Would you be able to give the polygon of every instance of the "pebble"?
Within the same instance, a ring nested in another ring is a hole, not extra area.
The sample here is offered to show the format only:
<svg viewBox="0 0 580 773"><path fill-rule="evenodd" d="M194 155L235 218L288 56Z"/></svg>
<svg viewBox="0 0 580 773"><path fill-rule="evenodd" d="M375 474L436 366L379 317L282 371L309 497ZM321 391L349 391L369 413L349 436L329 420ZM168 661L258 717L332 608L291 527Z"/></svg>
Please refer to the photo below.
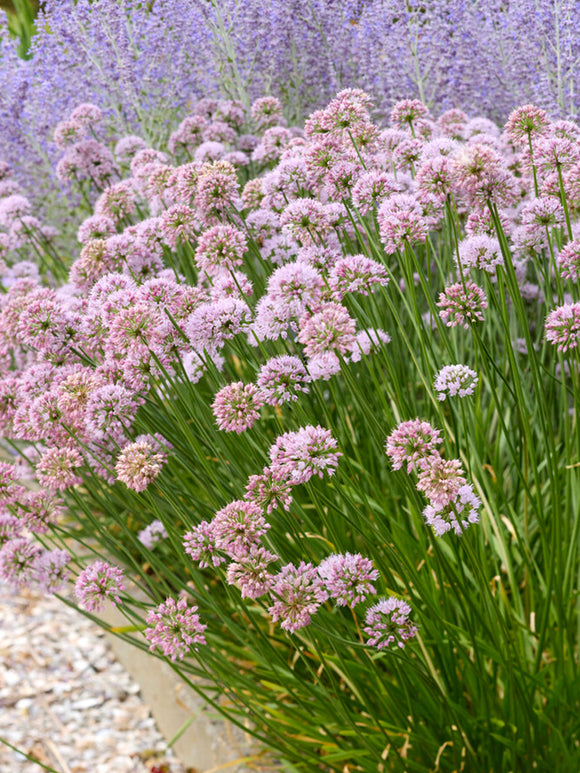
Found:
<svg viewBox="0 0 580 773"><path fill-rule="evenodd" d="M15 592L0 583L0 738L58 771L68 773L148 773L156 767L171 773L187 773L166 744L141 697L138 686L116 660L101 630L85 617L55 598L39 596L27 590ZM0 742L0 771L8 773L38 773L41 768Z"/></svg>

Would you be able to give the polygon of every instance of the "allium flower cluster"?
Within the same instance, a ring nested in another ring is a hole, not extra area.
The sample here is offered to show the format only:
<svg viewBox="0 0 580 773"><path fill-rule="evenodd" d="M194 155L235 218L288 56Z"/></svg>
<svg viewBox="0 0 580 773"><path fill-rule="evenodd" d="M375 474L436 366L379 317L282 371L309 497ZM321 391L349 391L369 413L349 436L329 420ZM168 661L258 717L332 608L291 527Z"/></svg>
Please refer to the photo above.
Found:
<svg viewBox="0 0 580 773"><path fill-rule="evenodd" d="M407 194L395 194L384 201L379 208L377 218L379 226L380 238L388 255L404 247L405 243L424 242L427 236L427 223L424 217L420 203L414 196Z"/></svg>
<svg viewBox="0 0 580 773"><path fill-rule="evenodd" d="M150 650L160 649L164 656L174 661L178 659L182 660L190 650L200 644L206 644L204 633L207 626L200 621L196 606L189 607L186 598L180 598L177 602L172 598L167 598L165 602L147 614L146 622L149 627L145 629L144 635L150 642Z"/></svg>
<svg viewBox="0 0 580 773"><path fill-rule="evenodd" d="M345 355L351 350L355 339L356 322L349 314L345 307L338 303L329 302L322 304L320 311L311 315L306 313L300 320L300 331L297 340L305 346L305 353L308 357L329 352Z"/></svg>
<svg viewBox="0 0 580 773"><path fill-rule="evenodd" d="M432 527L435 536L441 536L452 529L459 537L470 524L479 522L478 510L482 502L475 496L472 485L463 485L458 488L456 495L452 501L445 505L438 503L431 503L423 510L423 515L427 524Z"/></svg>
<svg viewBox="0 0 580 773"><path fill-rule="evenodd" d="M31 584L35 578L36 566L40 550L37 544L24 537L16 537L5 542L0 549L0 579L16 588Z"/></svg>
<svg viewBox="0 0 580 773"><path fill-rule="evenodd" d="M223 551L231 557L235 558L238 553L243 553L253 545L258 543L261 536L266 533L270 526L264 519L261 508L251 501L235 500L223 508L217 511L211 524L216 548Z"/></svg>
<svg viewBox="0 0 580 773"><path fill-rule="evenodd" d="M191 531L184 535L183 543L185 551L190 557L194 561L198 563L200 568L217 567L225 561L225 558L219 554L215 539L214 528L213 522L202 521Z"/></svg>
<svg viewBox="0 0 580 773"><path fill-rule="evenodd" d="M555 345L559 351L564 352L577 348L580 344L580 303L566 303L551 311L546 318L545 327L545 336L547 341Z"/></svg>
<svg viewBox="0 0 580 773"><path fill-rule="evenodd" d="M580 276L580 240L573 240L564 246L560 251L558 258L558 265L562 278L571 280L578 283Z"/></svg>
<svg viewBox="0 0 580 773"><path fill-rule="evenodd" d="M416 419L400 423L386 439L386 453L390 457L394 470L399 470L406 464L407 473L425 468L429 463L431 459L439 455L437 448L443 443L440 431L434 428L427 422Z"/></svg>
<svg viewBox="0 0 580 773"><path fill-rule="evenodd" d="M226 576L228 584L235 585L240 589L242 598L256 599L267 593L272 587L275 577L268 572L268 566L279 559L279 557L262 546L252 545L247 550L236 555L235 560L230 563L227 569Z"/></svg>
<svg viewBox="0 0 580 773"><path fill-rule="evenodd" d="M275 579L270 592L275 601L268 610L274 622L281 621L281 627L289 633L293 633L310 624L312 616L327 599L328 595L315 567L308 563L302 562L297 567L290 563L283 567Z"/></svg>
<svg viewBox="0 0 580 773"><path fill-rule="evenodd" d="M101 611L107 600L117 605L122 603L119 594L125 590L122 570L102 560L98 560L81 571L75 583L75 593L81 605L90 612Z"/></svg>
<svg viewBox="0 0 580 773"><path fill-rule="evenodd" d="M66 550L58 549L54 549L49 551L44 551L39 555L35 565L35 579L41 591L47 594L52 594L60 592L66 585L70 576L68 565L71 560L71 556Z"/></svg>
<svg viewBox="0 0 580 773"><path fill-rule="evenodd" d="M243 264L243 258L248 246L247 238L243 232L230 225L216 225L202 233L199 238L195 256L196 262L200 269L211 275L216 275L223 271L231 271L236 267Z"/></svg>
<svg viewBox="0 0 580 773"><path fill-rule="evenodd" d="M462 267L482 269L493 275L496 270L496 266L503 264L503 258L499 242L497 239L484 234L477 234L468 237L459 244L459 256Z"/></svg>
<svg viewBox="0 0 580 773"><path fill-rule="evenodd" d="M289 492L294 484L290 481L277 479L268 467L265 467L261 475L250 475L246 489L245 497L255 504L264 509L270 515L273 510L277 510L279 505L285 510L289 510L292 503L292 494Z"/></svg>
<svg viewBox="0 0 580 773"><path fill-rule="evenodd" d="M450 504L457 496L460 488L466 485L466 482L460 460L446 460L438 455L430 458L429 463L420 470L417 490L424 492L433 506L444 507Z"/></svg>
<svg viewBox="0 0 580 773"><path fill-rule="evenodd" d="M461 325L467 330L472 323L484 320L483 311L487 308L488 304L483 290L470 280L465 283L461 282L448 286L439 296L438 306L440 310L439 314L449 328Z"/></svg>
<svg viewBox="0 0 580 773"><path fill-rule="evenodd" d="M260 395L264 403L274 406L298 399L298 392L308 392L310 378L302 362L298 357L287 355L282 355L269 359L262 367L257 378L257 383Z"/></svg>
<svg viewBox="0 0 580 773"><path fill-rule="evenodd" d="M162 540L167 538L168 534L162 522L158 520L155 520L137 534L137 538L147 549L151 550L155 544Z"/></svg>
<svg viewBox="0 0 580 773"><path fill-rule="evenodd" d="M338 465L338 459L343 455L337 450L337 442L332 436L330 431L319 426L307 426L301 428L297 431L285 433L279 437L270 449L271 469L274 479L289 481L295 485L308 482L315 475L322 478L325 470L329 475L333 475Z"/></svg>
<svg viewBox="0 0 580 773"><path fill-rule="evenodd" d="M115 466L117 479L122 482L129 488L138 492L142 492L157 478L167 460L167 456L162 445L157 439L150 436L145 436L134 442L127 444L120 453Z"/></svg>
<svg viewBox="0 0 580 773"><path fill-rule="evenodd" d="M367 644L380 650L395 644L400 648L404 648L405 644L417 634L418 629L409 619L412 610L409 604L398 598L391 596L385 599L381 599L366 611L364 632L368 637Z"/></svg>
<svg viewBox="0 0 580 773"><path fill-rule="evenodd" d="M434 384L434 388L437 393L438 400L443 401L448 395L451 397L455 396L464 397L473 394L478 382L478 378L477 373L465 365L458 364L454 365L444 366L437 375Z"/></svg>
<svg viewBox="0 0 580 773"><path fill-rule="evenodd" d="M323 560L318 567L318 572L330 597L335 600L338 606L348 606L352 607L365 600L369 594L376 594L376 589L372 583L378 578L378 571L374 568L371 560L359 554L344 553L346 554L334 554Z"/></svg>
<svg viewBox="0 0 580 773"><path fill-rule="evenodd" d="M229 432L241 433L251 428L259 416L259 410L263 403L263 397L261 391L253 384L244 385L243 382L234 382L224 387L216 393L212 406L213 412L219 429Z"/></svg>
<svg viewBox="0 0 580 773"><path fill-rule="evenodd" d="M46 486L52 491L59 491L64 490L73 485L80 483L82 479L76 474L75 470L82 466L84 461L81 455L76 449L68 448L56 448L51 448L44 452L36 468L37 477L40 483Z"/></svg>

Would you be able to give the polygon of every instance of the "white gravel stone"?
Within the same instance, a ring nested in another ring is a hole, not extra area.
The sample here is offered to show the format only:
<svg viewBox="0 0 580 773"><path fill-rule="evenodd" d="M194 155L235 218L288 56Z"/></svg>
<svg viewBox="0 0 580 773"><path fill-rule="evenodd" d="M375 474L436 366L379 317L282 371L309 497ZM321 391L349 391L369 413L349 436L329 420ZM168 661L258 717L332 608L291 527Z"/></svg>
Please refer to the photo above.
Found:
<svg viewBox="0 0 580 773"><path fill-rule="evenodd" d="M166 765L169 773L185 773L184 769L166 745L139 693L139 687L116 661L101 631L90 621L55 598L38 596L26 590L16 593L0 583L0 738L62 773L148 773L154 765ZM0 771L12 773L38 773L39 767L0 742Z"/></svg>

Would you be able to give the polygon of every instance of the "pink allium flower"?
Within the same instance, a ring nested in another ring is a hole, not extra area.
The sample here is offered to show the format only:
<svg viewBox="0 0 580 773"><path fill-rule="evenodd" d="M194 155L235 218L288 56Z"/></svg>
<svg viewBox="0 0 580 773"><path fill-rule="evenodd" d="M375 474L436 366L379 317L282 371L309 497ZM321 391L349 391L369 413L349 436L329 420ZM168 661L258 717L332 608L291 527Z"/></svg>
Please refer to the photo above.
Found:
<svg viewBox="0 0 580 773"><path fill-rule="evenodd" d="M375 290L374 285L386 286L389 280L385 268L379 263L363 255L348 255L336 262L329 272L329 284L333 292L333 296L339 301L348 293L359 293L366 295Z"/></svg>
<svg viewBox="0 0 580 773"><path fill-rule="evenodd" d="M61 491L79 483L83 480L74 471L85 463L78 450L70 448L58 448L54 447L44 452L36 468L37 477L41 485L47 486L52 491Z"/></svg>
<svg viewBox="0 0 580 773"><path fill-rule="evenodd" d="M261 397L266 404L274 406L299 399L297 392L309 392L307 385L310 379L303 364L298 357L286 355L280 355L269 360L261 369L257 378L257 383Z"/></svg>
<svg viewBox="0 0 580 773"><path fill-rule="evenodd" d="M546 318L545 327L546 332L545 336L547 341L557 346L558 351L565 352L578 347L580 343L580 303L567 303L551 311Z"/></svg>
<svg viewBox="0 0 580 773"><path fill-rule="evenodd" d="M203 164L199 171L197 192L195 199L195 204L206 219L218 216L234 204L238 200L239 183L235 168L227 162L223 161L214 161L216 162Z"/></svg>
<svg viewBox="0 0 580 773"><path fill-rule="evenodd" d="M307 363L308 373L312 381L323 380L328 380L339 373L341 369L341 364L337 355L331 351L319 353L308 358Z"/></svg>
<svg viewBox="0 0 580 773"><path fill-rule="evenodd" d="M194 348L200 353L206 350L212 354L227 341L239 333L248 331L251 321L251 311L247 304L239 299L223 297L218 300L208 303L203 303L198 306L189 317L185 325L185 332Z"/></svg>
<svg viewBox="0 0 580 773"><path fill-rule="evenodd" d="M431 196L435 198L438 202L444 203L448 195L452 192L453 176L451 165L448 157L441 155L432 155L423 159L417 171L416 178L417 191L420 199Z"/></svg>
<svg viewBox="0 0 580 773"><path fill-rule="evenodd" d="M552 228L561 225L564 221L564 211L562 205L559 200L552 196L541 196L525 204L521 214L522 227L528 234L541 236L543 241L547 247L547 240L546 229Z"/></svg>
<svg viewBox="0 0 580 773"><path fill-rule="evenodd" d="M517 184L513 176L506 167L505 162L500 153L488 145L480 142L473 143L461 146L453 158L452 167L456 185L466 194L471 202L479 204L485 202L492 202L499 205L510 204L516 199Z"/></svg>
<svg viewBox="0 0 580 773"><path fill-rule="evenodd" d="M236 133L226 122L214 120L206 126L203 132L203 139L206 141L215 141L226 145L235 143Z"/></svg>
<svg viewBox="0 0 580 773"><path fill-rule="evenodd" d="M447 395L463 397L473 394L478 382L478 377L476 372L464 365L459 364L455 365L444 366L437 375L434 384L434 388L437 393L438 400L442 401L446 399Z"/></svg>
<svg viewBox="0 0 580 773"><path fill-rule="evenodd" d="M437 447L443 443L440 431L432 427L429 423L416 419L400 423L386 439L386 453L390 458L395 470L401 469L406 462L407 466L407 474L416 469L421 469L427 466L434 457L438 457Z"/></svg>
<svg viewBox="0 0 580 773"><path fill-rule="evenodd" d="M304 244L309 244L316 242L327 234L330 229L330 222L328 213L324 205L314 199L297 199L286 207L282 213L280 221L284 231Z"/></svg>
<svg viewBox="0 0 580 773"><path fill-rule="evenodd" d="M146 622L149 627L144 630L144 637L151 642L150 650L160 649L165 657L169 658L173 661L183 659L192 648L197 649L196 645L207 643L203 632L208 627L201 623L196 606L189 607L186 598L180 598L177 602L172 598L167 598L165 602L160 604L156 609L148 612Z"/></svg>
<svg viewBox="0 0 580 773"><path fill-rule="evenodd" d="M558 265L562 278L578 282L580 277L580 240L577 239L570 242L561 249L558 258Z"/></svg>
<svg viewBox="0 0 580 773"><path fill-rule="evenodd" d="M364 173L359 176L352 189L351 193L353 205L359 210L361 214L366 214L373 209L390 195L399 191L400 187L393 175L389 173L379 170L373 170Z"/></svg>
<svg viewBox="0 0 580 773"><path fill-rule="evenodd" d="M424 242L427 235L427 224L423 216L422 210L419 202L414 196L406 194L395 194L383 202L379 208L377 218L379 226L380 238L388 255L394 253L399 249L403 248L405 242Z"/></svg>
<svg viewBox="0 0 580 773"><path fill-rule="evenodd" d="M183 543L185 551L190 557L194 561L198 563L201 569L209 567L217 567L225 561L225 558L218 553L215 536L214 524L203 521L191 531L184 535Z"/></svg>
<svg viewBox="0 0 580 773"><path fill-rule="evenodd" d="M84 244L93 240L98 239L103 240L112 235L116 232L114 220L104 215L92 215L84 220L79 227L77 234L78 241Z"/></svg>
<svg viewBox="0 0 580 773"><path fill-rule="evenodd" d="M116 143L114 151L116 157L120 163L129 163L135 154L147 147L145 140L135 135L128 135L123 137Z"/></svg>
<svg viewBox="0 0 580 773"><path fill-rule="evenodd" d="M155 520L137 534L138 539L149 551L153 548L155 544L162 540L167 538L168 534L163 524L160 520Z"/></svg>
<svg viewBox="0 0 580 773"><path fill-rule="evenodd" d="M60 150L65 150L81 140L85 134L86 128L76 121L70 119L66 119L59 122L56 126L53 135L53 141Z"/></svg>
<svg viewBox="0 0 580 773"><path fill-rule="evenodd" d="M85 139L68 148L56 167L56 176L60 182L90 180L100 187L109 184L111 179L117 172L116 166L112 155L106 146L93 139Z"/></svg>
<svg viewBox="0 0 580 773"><path fill-rule="evenodd" d="M312 315L306 314L300 319L300 331L297 340L304 345L305 354L309 357L331 351L336 354L345 354L350 351L354 342L356 326L355 320L351 318L346 308L338 303L329 302L322 305L320 311Z"/></svg>
<svg viewBox="0 0 580 773"><path fill-rule="evenodd" d="M232 271L235 267L243 265L243 259L248 247L247 239L244 233L230 224L213 226L200 235L195 255L196 262L200 269L211 275L216 275L223 271Z"/></svg>
<svg viewBox="0 0 580 773"><path fill-rule="evenodd" d="M31 213L32 205L29 199L24 196L17 194L0 198L0 225L9 228L15 222Z"/></svg>
<svg viewBox="0 0 580 773"><path fill-rule="evenodd" d="M116 605L122 604L119 594L125 590L123 574L121 569L102 560L98 560L86 567L79 575L75 584L75 594L81 605L90 612L97 612L102 610L107 599Z"/></svg>
<svg viewBox="0 0 580 773"><path fill-rule="evenodd" d="M126 388L120 384L106 384L92 392L87 401L86 418L86 424L87 430L95 440L114 439L118 441L123 438L132 425L141 401L137 398Z"/></svg>
<svg viewBox="0 0 580 773"><path fill-rule="evenodd" d="M392 159L392 163L397 170L408 170L420 159L423 148L423 141L408 137L399 142L393 152Z"/></svg>
<svg viewBox="0 0 580 773"><path fill-rule="evenodd" d="M46 594L52 594L60 592L66 585L70 576L70 573L67 567L71 560L71 557L67 550L60 549L55 549L48 551L43 551L38 557L35 567L35 579L39 586L41 591Z"/></svg>
<svg viewBox="0 0 580 773"><path fill-rule="evenodd" d="M126 181L121 181L104 189L95 204L95 215L107 218L117 223L135 212L136 206L135 197L135 191L131 184Z"/></svg>
<svg viewBox="0 0 580 773"><path fill-rule="evenodd" d="M81 103L73 110L70 116L71 120L79 124L84 127L89 127L101 121L103 117L101 109L96 105L92 103Z"/></svg>
<svg viewBox="0 0 580 773"><path fill-rule="evenodd" d="M148 436L130 443L123 448L116 462L115 469L118 480L124 483L129 488L138 492L144 491L158 476L167 460L167 455L161 443L155 438Z"/></svg>
<svg viewBox="0 0 580 773"><path fill-rule="evenodd" d="M459 488L454 499L446 505L438 504L430 504L423 510L423 515L427 524L431 526L436 536L441 536L452 529L459 537L470 524L480 521L478 513L481 502L475 495L472 486L464 485Z"/></svg>
<svg viewBox="0 0 580 773"><path fill-rule="evenodd" d="M483 234L469 236L459 244L459 255L462 267L482 269L493 275L498 265L503 265L503 257L498 239Z"/></svg>
<svg viewBox="0 0 580 773"><path fill-rule="evenodd" d="M348 606L353 607L366 599L367 595L376 593L376 589L372 584L379 576L370 559L364 557L360 554L347 553L343 554L333 554L322 561L318 568L318 572L330 597L335 600L338 606Z"/></svg>
<svg viewBox="0 0 580 773"><path fill-rule="evenodd" d="M405 644L417 634L418 629L409 619L412 610L409 604L398 598L392 596L380 600L366 611L364 633L369 637L367 644L381 650L395 643L400 648L404 648Z"/></svg>
<svg viewBox="0 0 580 773"><path fill-rule="evenodd" d="M416 119L428 116L429 112L428 108L418 99L404 99L395 103L391 110L390 117L391 123L401 126L407 125L412 126Z"/></svg>
<svg viewBox="0 0 580 773"><path fill-rule="evenodd" d="M37 534L43 534L47 532L50 526L56 523L65 511L64 502L45 491L27 491L19 500L17 513L21 522L31 532Z"/></svg>
<svg viewBox="0 0 580 773"><path fill-rule="evenodd" d="M260 537L264 535L270 527L263 517L261 508L251 501L235 500L223 508L217 511L211 524L216 547L235 559L236 553L243 552L259 542Z"/></svg>
<svg viewBox="0 0 580 773"><path fill-rule="evenodd" d="M193 115L185 117L176 130L171 133L168 143L168 148L170 153L174 154L182 150L192 153L202 142L204 130L208 127L209 123L206 117L199 115Z"/></svg>
<svg viewBox="0 0 580 773"><path fill-rule="evenodd" d="M278 98L270 96L255 99L251 106L251 116L253 121L257 124L260 129L265 129L280 123L282 116L282 104Z"/></svg>
<svg viewBox="0 0 580 773"><path fill-rule="evenodd" d="M483 311L487 308L488 304L483 290L470 281L464 283L460 282L449 286L439 295L438 306L440 310L439 314L449 328L461 325L466 329L474 322L484 320Z"/></svg>
<svg viewBox="0 0 580 773"><path fill-rule="evenodd" d="M223 159L223 158L226 153L226 147L222 142L215 140L204 140L194 152L194 161L199 164Z"/></svg>
<svg viewBox="0 0 580 773"><path fill-rule="evenodd" d="M330 430L309 425L298 430L285 433L279 437L269 451L271 462L270 466L274 478L288 481L295 485L308 482L315 475L322 478L325 470L332 477L338 465L338 459L343 455L337 450L337 442L332 436Z"/></svg>
<svg viewBox="0 0 580 773"><path fill-rule="evenodd" d="M419 479L417 485L418 490L424 492L432 505L437 506L445 506L455 499L460 488L466 485L466 480L464 476L460 459L446 460L436 455L429 458L427 463L419 472Z"/></svg>
<svg viewBox="0 0 580 773"><path fill-rule="evenodd" d="M309 563L301 562L298 568L290 563L283 567L275 579L271 592L274 602L268 610L274 622L281 620L281 627L291 634L310 624L312 615L316 613L321 604L328 599L328 595L318 574L316 568Z"/></svg>
<svg viewBox="0 0 580 773"><path fill-rule="evenodd" d="M238 434L252 427L255 422L259 417L259 409L263 403L261 393L255 385L251 384L244 385L243 382L234 382L224 387L216 393L212 408L219 429L229 432L234 431Z"/></svg>
<svg viewBox="0 0 580 773"><path fill-rule="evenodd" d="M35 571L40 549L37 545L28 539L21 537L17 537L4 543L0 550L0 579L16 588L28 585L34 580Z"/></svg>
<svg viewBox="0 0 580 773"><path fill-rule="evenodd" d="M534 139L536 136L545 134L549 124L548 114L543 109L527 104L514 109L509 116L505 128L509 138L517 145L527 144L529 138Z"/></svg>
<svg viewBox="0 0 580 773"><path fill-rule="evenodd" d="M261 597L271 589L275 578L268 571L268 566L278 560L278 556L261 546L251 545L247 550L235 555L235 559L227 568L226 576L228 584L235 585L240 589L242 598L248 598L255 599Z"/></svg>
<svg viewBox="0 0 580 773"><path fill-rule="evenodd" d="M296 319L303 315L308 308L316 310L319 306L323 288L323 281L319 273L313 267L303 263L290 263L275 270L269 279L267 289L267 297L278 305L280 313L288 320Z"/></svg>
<svg viewBox="0 0 580 773"><path fill-rule="evenodd" d="M4 545L7 541L20 537L24 526L24 524L21 519L7 512L0 512L0 547Z"/></svg>
<svg viewBox="0 0 580 773"><path fill-rule="evenodd" d="M268 164L274 162L279 159L285 146L287 146L293 136L287 128L280 126L273 126L265 131L261 141L253 151L251 157L253 161L262 164Z"/></svg>
<svg viewBox="0 0 580 773"><path fill-rule="evenodd" d="M363 357L380 352L386 344L390 343L391 339L389 335L384 331L379 329L376 330L371 329L359 331L357 334L351 350L351 362L359 362Z"/></svg>
<svg viewBox="0 0 580 773"><path fill-rule="evenodd" d="M259 507L266 510L266 514L270 514L280 505L284 510L289 511L293 498L290 492L293 484L289 481L277 479L269 468L265 467L261 475L251 475L248 479L246 490L245 498L251 501Z"/></svg>
<svg viewBox="0 0 580 773"><path fill-rule="evenodd" d="M178 244L182 242L190 242L194 240L199 226L196 211L192 208L185 204L174 204L164 211L159 218L159 227L160 233L164 241L171 249L175 250Z"/></svg>

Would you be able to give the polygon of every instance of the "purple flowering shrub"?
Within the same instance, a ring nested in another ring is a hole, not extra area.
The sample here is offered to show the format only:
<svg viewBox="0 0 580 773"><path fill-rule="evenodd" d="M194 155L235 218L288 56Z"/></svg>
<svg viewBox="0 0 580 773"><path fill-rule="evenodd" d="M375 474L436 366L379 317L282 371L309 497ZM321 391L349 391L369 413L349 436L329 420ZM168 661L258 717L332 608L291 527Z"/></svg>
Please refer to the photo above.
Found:
<svg viewBox="0 0 580 773"><path fill-rule="evenodd" d="M138 135L90 137L102 119L100 110L85 101L53 127L62 155L54 171L86 201L73 257L68 263L6 165L0 181L0 236L3 292L0 301L0 423L4 447L14 460L0 462L0 578L6 583L65 594L71 590L87 615L115 603L129 620L134 644L170 660L185 680L203 676L207 698L301 771L493 771L577 769L579 513L580 301L578 290L580 127L527 104L513 111L505 128L450 108L437 119L416 97L397 101L386 126L372 119L372 98L360 89L346 89L308 117L303 129L284 126L281 103L270 96L250 104L205 96L193 104L163 148ZM229 709L216 702L216 692L226 690Z"/></svg>

